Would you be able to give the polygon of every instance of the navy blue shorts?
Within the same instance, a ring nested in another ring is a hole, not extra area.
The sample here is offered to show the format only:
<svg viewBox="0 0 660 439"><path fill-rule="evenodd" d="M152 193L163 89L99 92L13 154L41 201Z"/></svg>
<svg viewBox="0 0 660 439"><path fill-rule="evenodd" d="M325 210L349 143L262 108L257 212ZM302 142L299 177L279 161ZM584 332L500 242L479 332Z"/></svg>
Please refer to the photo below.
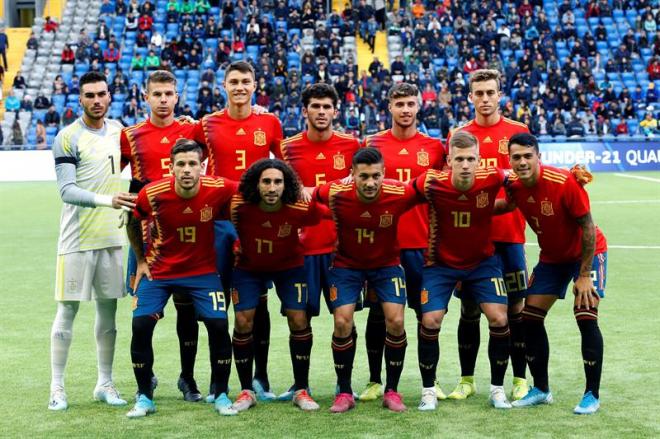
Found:
<svg viewBox="0 0 660 439"><path fill-rule="evenodd" d="M126 280L126 292L132 296L134 295L133 286L137 270L137 261L136 256L131 246L129 246L128 249L127 267Z"/></svg>
<svg viewBox="0 0 660 439"><path fill-rule="evenodd" d="M448 304L452 294L458 283L461 284L461 296L472 300L479 304L484 303L498 303L507 304L507 297L499 261L495 255L486 259L474 268L466 270L457 269L446 266L436 265L424 268L421 296L421 308L423 313L448 309Z"/></svg>
<svg viewBox="0 0 660 439"><path fill-rule="evenodd" d="M569 283L576 280L579 274L580 262L557 264L539 262L534 269L529 284L527 295L555 295L564 300ZM607 252L605 252L594 256L592 266L591 277L599 297L604 298L606 284L607 264Z"/></svg>
<svg viewBox="0 0 660 439"><path fill-rule="evenodd" d="M495 255L499 257L504 280L507 291L507 295L510 302L524 299L528 285L528 275L524 245L519 243L513 243L495 242Z"/></svg>
<svg viewBox="0 0 660 439"><path fill-rule="evenodd" d="M233 246L238 237L235 227L231 221L215 221L214 226L214 232L215 236L214 243L214 247L216 255L216 271L220 274L224 288L228 291L231 285L231 279L234 263L234 259Z"/></svg>
<svg viewBox="0 0 660 439"><path fill-rule="evenodd" d="M296 310L307 310L308 293L306 273L303 266L286 270L267 273L262 272L258 273L238 269L234 269L232 284L232 299L235 311L243 311L255 309L259 303L260 297L268 293L270 286L274 283L277 294L281 301L283 309Z"/></svg>
<svg viewBox="0 0 660 439"><path fill-rule="evenodd" d="M220 318L227 319L227 301L218 275L214 273L205 275L167 279L154 280L150 281L146 278L141 279L135 295L133 313L134 317L153 315L161 316L169 297L175 292L182 295L190 295L197 314L201 319L211 319Z"/></svg>
<svg viewBox="0 0 660 439"><path fill-rule="evenodd" d="M331 313L332 309L329 296L330 289L329 278L329 271L332 264L333 256L332 252L324 254L310 255L305 256L304 267L307 275L308 297L308 315L313 316L319 316L321 307L321 294L323 294L328 309Z"/></svg>
<svg viewBox="0 0 660 439"><path fill-rule="evenodd" d="M405 249L400 252L401 265L404 269L405 273L407 296L408 306L416 312L421 312L420 295L422 286L424 263L424 249Z"/></svg>
<svg viewBox="0 0 660 439"><path fill-rule="evenodd" d="M358 304L366 281L370 290L374 292L380 302L388 302L406 305L406 289L405 274L401 265L367 270L334 267L330 268L330 299L333 310L341 306L349 304Z"/></svg>

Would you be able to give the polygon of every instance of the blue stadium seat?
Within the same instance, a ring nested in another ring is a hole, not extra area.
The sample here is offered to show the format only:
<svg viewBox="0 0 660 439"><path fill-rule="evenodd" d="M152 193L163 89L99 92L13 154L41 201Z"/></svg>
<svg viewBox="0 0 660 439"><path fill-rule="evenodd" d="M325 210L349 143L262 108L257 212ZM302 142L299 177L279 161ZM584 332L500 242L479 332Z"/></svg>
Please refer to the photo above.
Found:
<svg viewBox="0 0 660 439"><path fill-rule="evenodd" d="M636 119L629 119L625 122L628 126L629 134L636 134L639 128L639 121Z"/></svg>
<svg viewBox="0 0 660 439"><path fill-rule="evenodd" d="M442 132L441 134L441 130L436 128L430 128L432 129L428 129L427 132L430 137L437 138L441 138Z"/></svg>
<svg viewBox="0 0 660 439"><path fill-rule="evenodd" d="M627 8L625 15L629 18L636 18L638 14L638 11L633 8L629 8L628 10Z"/></svg>
<svg viewBox="0 0 660 439"><path fill-rule="evenodd" d="M607 42L603 41L598 41L597 40L596 45L597 50L609 50Z"/></svg>
<svg viewBox="0 0 660 439"><path fill-rule="evenodd" d="M614 9L612 12L615 20L618 18L622 18L624 17L624 13L623 10L618 9Z"/></svg>

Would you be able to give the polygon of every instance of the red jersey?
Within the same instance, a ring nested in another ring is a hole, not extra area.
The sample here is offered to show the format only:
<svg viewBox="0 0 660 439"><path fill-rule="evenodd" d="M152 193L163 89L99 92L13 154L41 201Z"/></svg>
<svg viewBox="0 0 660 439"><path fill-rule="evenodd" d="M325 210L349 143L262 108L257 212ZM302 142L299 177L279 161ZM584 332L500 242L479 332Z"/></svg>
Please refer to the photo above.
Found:
<svg viewBox="0 0 660 439"><path fill-rule="evenodd" d="M430 229L427 258L427 265L441 264L458 269L470 269L494 254L494 246L490 238L494 204L497 194L502 187L505 179L504 172L496 168L490 167L477 169L473 186L468 191L461 191L455 188L451 181L452 174L450 171L440 172L432 169L419 176L415 182L415 187L426 198L430 205L429 217Z"/></svg>
<svg viewBox="0 0 660 439"><path fill-rule="evenodd" d="M246 202L241 195L237 194L231 199L230 216L231 220L236 228L240 242L240 250L237 255L236 262L236 267L244 270L262 272L269 272L285 270L304 265L304 257L303 246L299 238L298 229L303 226L318 223L321 214L315 202L311 204L300 202L284 205L278 211L268 212L261 209L258 204Z"/></svg>
<svg viewBox="0 0 660 439"><path fill-rule="evenodd" d="M481 167L496 167L502 169L511 169L508 152L508 141L516 133L529 133L528 127L523 123L500 116L499 122L491 126L479 126L475 119L462 126L457 128L453 132L464 130L472 134L478 139L481 159ZM497 216L493 220L491 239L496 242L525 243L525 221L521 213L517 211ZM498 195L498 198L506 198L503 188ZM451 132L447 139L447 146L451 136Z"/></svg>
<svg viewBox="0 0 660 439"><path fill-rule="evenodd" d="M309 140L305 131L282 141L276 156L286 161L298 174L304 186L309 187L315 187L330 181L341 179L349 176L353 155L359 147L359 141L351 135L334 132L331 138L324 142L313 142ZM312 255L330 253L334 250L336 243L336 232L333 220L323 219L318 225L303 228L301 238L305 251L305 255Z"/></svg>
<svg viewBox="0 0 660 439"><path fill-rule="evenodd" d="M385 177L405 182L413 180L429 169L442 169L446 161L446 153L441 141L418 132L411 139L401 140L395 137L390 129L367 137L364 142L364 146L378 148L384 157L385 165ZM428 205L421 204L403 215L398 225L398 241L401 249L422 249L428 246Z"/></svg>
<svg viewBox="0 0 660 439"><path fill-rule="evenodd" d="M197 124L189 122L184 119L175 119L173 123L166 127L159 127L152 124L149 119L122 130L120 139L121 147L121 157L123 163L130 163L132 175L134 179L144 183L155 181L171 176L169 167L171 149L178 138L193 139Z"/></svg>
<svg viewBox="0 0 660 439"><path fill-rule="evenodd" d="M280 120L272 113L252 114L246 118L238 120L230 117L227 109L223 110L204 116L198 125L195 134L195 140L206 145L208 154L207 175L223 176L238 181L245 170L252 164L260 159L269 157L271 152L275 153L283 136Z"/></svg>
<svg viewBox="0 0 660 439"><path fill-rule="evenodd" d="M400 252L397 240L397 226L402 214L419 202L416 192L411 186L394 180L384 180L380 194L373 202L364 202L358 196L355 183L346 185L336 182L320 186L315 193L316 199L330 207L338 234L338 242L333 266L357 269L372 269L399 265L400 261Z"/></svg>
<svg viewBox="0 0 660 439"><path fill-rule="evenodd" d="M582 253L581 247L582 229L576 220L590 212L589 198L586 191L569 171L549 166L540 165L540 173L536 183L532 188L525 187L515 174L510 176L508 186L512 197L518 208L522 212L530 226L537 235L538 242L541 250L539 259L543 262L552 263L566 263L580 261ZM595 255L607 251L606 238L597 227L596 236Z"/></svg>
<svg viewBox="0 0 660 439"><path fill-rule="evenodd" d="M154 238L148 241L146 257L152 276L157 279L177 278L193 276L216 272L214 242L214 220L219 218L221 211L226 208L237 189L237 183L220 178L202 176L200 180L200 188L198 194L189 199L183 198L176 194L174 187L174 178L162 179L147 185L139 192L134 213L137 219L153 221Z"/></svg>

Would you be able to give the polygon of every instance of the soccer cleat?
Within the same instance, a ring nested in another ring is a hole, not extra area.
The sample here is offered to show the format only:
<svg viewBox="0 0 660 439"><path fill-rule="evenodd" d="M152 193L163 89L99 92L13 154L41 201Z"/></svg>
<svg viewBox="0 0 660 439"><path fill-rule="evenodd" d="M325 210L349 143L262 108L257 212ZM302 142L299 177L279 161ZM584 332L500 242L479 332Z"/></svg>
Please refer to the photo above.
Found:
<svg viewBox="0 0 660 439"><path fill-rule="evenodd" d="M497 409L509 409L512 407L510 402L507 399L506 394L502 386L491 386L491 390L490 394L489 401L492 406Z"/></svg>
<svg viewBox="0 0 660 439"><path fill-rule="evenodd" d="M442 391L440 384L438 380L435 380L434 384L435 388L436 395L438 400L443 400L447 399L447 398L446 394Z"/></svg>
<svg viewBox="0 0 660 439"><path fill-rule="evenodd" d="M49 400L48 409L50 410L57 411L66 410L68 407L67 397L65 392L63 388L59 387L52 391L51 391Z"/></svg>
<svg viewBox="0 0 660 439"><path fill-rule="evenodd" d="M232 407L238 412L244 411L256 405L257 403L255 392L251 390L246 389L242 390L233 404Z"/></svg>
<svg viewBox="0 0 660 439"><path fill-rule="evenodd" d="M151 392L153 396L154 392L158 385L158 380L156 376L154 375L152 375L151 380ZM137 390L135 394L135 401L137 402L138 399L140 395L139 390Z"/></svg>
<svg viewBox="0 0 660 439"><path fill-rule="evenodd" d="M294 394L295 390L295 386L293 384L288 390L284 392L277 396L277 400L280 401L292 401Z"/></svg>
<svg viewBox="0 0 660 439"><path fill-rule="evenodd" d="M214 408L220 415L227 416L234 416L238 414L238 412L233 406L232 402L228 397L226 393L221 393L214 401Z"/></svg>
<svg viewBox="0 0 660 439"><path fill-rule="evenodd" d="M389 390L383 394L383 407L385 407L392 411L397 412L402 412L406 410L406 406L404 404L402 400L402 395L394 390Z"/></svg>
<svg viewBox="0 0 660 439"><path fill-rule="evenodd" d="M544 392L539 389L533 386L529 391L526 396L519 400L512 402L512 407L528 407L543 404L550 404L553 402L553 398L551 392Z"/></svg>
<svg viewBox="0 0 660 439"><path fill-rule="evenodd" d="M112 382L107 382L101 386L97 386L94 390L93 395L94 400L104 402L112 406L122 406L127 404L127 402L121 398L119 393L116 388Z"/></svg>
<svg viewBox="0 0 660 439"><path fill-rule="evenodd" d="M361 401L373 401L383 396L383 387L381 383L369 382L366 386L365 390L360 394L359 399Z"/></svg>
<svg viewBox="0 0 660 439"><path fill-rule="evenodd" d="M355 407L355 400L352 394L348 393L339 393L335 398L333 404L329 410L333 413L341 413L346 412L351 409Z"/></svg>
<svg viewBox="0 0 660 439"><path fill-rule="evenodd" d="M476 387L473 377L461 377L461 379L454 390L446 397L449 399L459 400L463 400L475 394L476 394Z"/></svg>
<svg viewBox="0 0 660 439"><path fill-rule="evenodd" d="M335 391L335 396L339 394L340 393L340 389L339 384L336 384ZM359 395L354 391L352 393L354 399L359 399ZM311 396L311 391L308 387L308 391L310 394Z"/></svg>
<svg viewBox="0 0 660 439"><path fill-rule="evenodd" d="M202 396L198 389L195 381L193 378L187 379L180 377L178 380L177 385L178 389L183 393L184 400L190 402L198 402L202 400Z"/></svg>
<svg viewBox="0 0 660 439"><path fill-rule="evenodd" d="M423 411L431 411L436 410L438 402L438 398L435 386L430 388L422 388L422 394L420 403L418 406L418 410Z"/></svg>
<svg viewBox="0 0 660 439"><path fill-rule="evenodd" d="M301 389L296 391L295 392L292 400L294 405L298 406L301 410L305 411L309 411L318 410L320 407L311 397L305 389Z"/></svg>
<svg viewBox="0 0 660 439"><path fill-rule="evenodd" d="M151 413L155 413L156 409L155 405L153 401L143 394L140 394L134 407L125 415L130 418L135 418L144 417Z"/></svg>
<svg viewBox="0 0 660 439"><path fill-rule="evenodd" d="M514 377L513 380L513 386L511 392L511 400L513 401L521 399L528 393L529 387L526 379Z"/></svg>
<svg viewBox="0 0 660 439"><path fill-rule="evenodd" d="M578 405L574 409L574 414L593 414L599 409L600 405L599 399L595 398L591 391L584 394L582 399Z"/></svg>
<svg viewBox="0 0 660 439"><path fill-rule="evenodd" d="M269 390L266 390L261 381L255 378L252 382L252 385L256 395L258 401L267 402L273 401L278 397L274 393Z"/></svg>

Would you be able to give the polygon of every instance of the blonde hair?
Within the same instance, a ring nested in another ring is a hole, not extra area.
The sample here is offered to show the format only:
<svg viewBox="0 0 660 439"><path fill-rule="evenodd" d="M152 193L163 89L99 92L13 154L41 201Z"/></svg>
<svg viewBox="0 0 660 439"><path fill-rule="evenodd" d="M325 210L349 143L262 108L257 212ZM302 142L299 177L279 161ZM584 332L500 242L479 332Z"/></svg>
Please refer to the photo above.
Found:
<svg viewBox="0 0 660 439"><path fill-rule="evenodd" d="M479 143L477 138L472 134L466 131L461 131L456 132L452 134L449 143L449 147L448 149L450 153L454 148L459 149L466 149L476 147L479 153Z"/></svg>

